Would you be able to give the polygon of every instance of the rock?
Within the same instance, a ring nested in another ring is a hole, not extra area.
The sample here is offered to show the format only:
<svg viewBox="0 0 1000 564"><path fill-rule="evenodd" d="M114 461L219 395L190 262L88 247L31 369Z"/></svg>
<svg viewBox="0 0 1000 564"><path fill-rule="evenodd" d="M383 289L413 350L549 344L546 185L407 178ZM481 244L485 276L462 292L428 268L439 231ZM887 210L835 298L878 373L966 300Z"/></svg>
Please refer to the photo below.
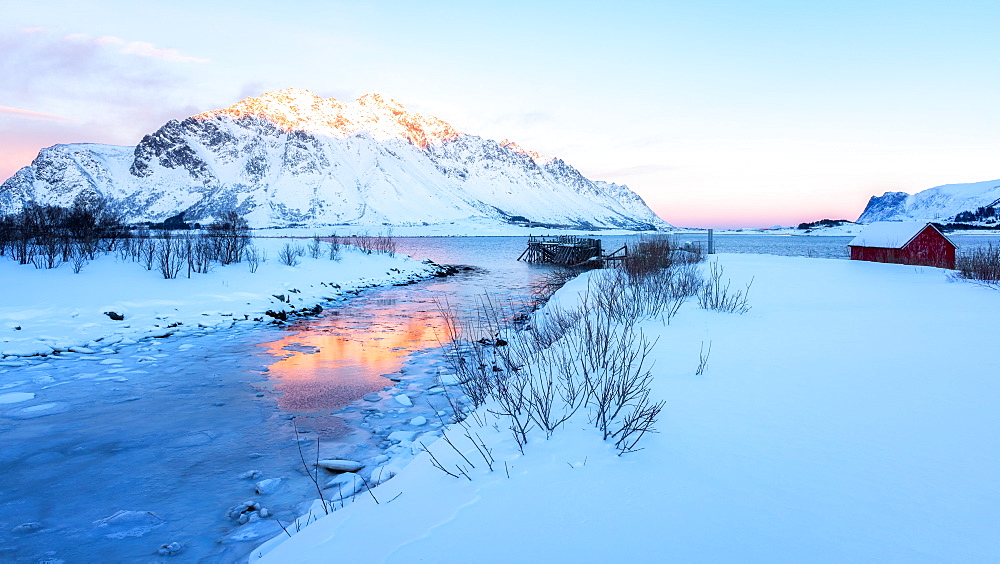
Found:
<svg viewBox="0 0 1000 564"><path fill-rule="evenodd" d="M340 459L324 459L317 462L318 466L333 472L356 472L365 466L361 463L356 461Z"/></svg>
<svg viewBox="0 0 1000 564"><path fill-rule="evenodd" d="M112 311L104 312L104 314L108 316L111 320L120 321L124 320L125 319L124 315L116 313L117 312Z"/></svg>
<svg viewBox="0 0 1000 564"><path fill-rule="evenodd" d="M410 425L417 426L422 426L426 424L427 423L427 419L422 416L418 416L413 418L410 421Z"/></svg>
<svg viewBox="0 0 1000 564"><path fill-rule="evenodd" d="M255 488L255 492L260 495L267 495L276 491L281 487L283 480L280 478L271 478L256 483Z"/></svg>
<svg viewBox="0 0 1000 564"><path fill-rule="evenodd" d="M399 395L395 396L395 400L400 404L406 407L410 407L413 405L412 402L408 396L404 394Z"/></svg>
<svg viewBox="0 0 1000 564"><path fill-rule="evenodd" d="M17 526L12 529L11 532L13 534L28 534L37 532L42 529L42 524L38 522L28 522Z"/></svg>
<svg viewBox="0 0 1000 564"><path fill-rule="evenodd" d="M173 556L178 554L182 551L183 547L180 543L176 542L170 542L172 543L161 545L157 553L162 556Z"/></svg>

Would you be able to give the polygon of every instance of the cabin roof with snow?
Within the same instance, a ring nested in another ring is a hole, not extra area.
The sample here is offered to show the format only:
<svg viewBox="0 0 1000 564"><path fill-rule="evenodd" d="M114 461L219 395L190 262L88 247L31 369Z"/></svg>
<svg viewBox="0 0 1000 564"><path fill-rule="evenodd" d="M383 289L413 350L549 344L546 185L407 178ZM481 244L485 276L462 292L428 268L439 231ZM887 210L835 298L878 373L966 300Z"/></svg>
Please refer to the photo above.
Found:
<svg viewBox="0 0 1000 564"><path fill-rule="evenodd" d="M927 222L878 222L867 225L847 246L864 247L891 248L900 249L905 247L928 226L938 232L948 243L957 248L957 245L932 224Z"/></svg>

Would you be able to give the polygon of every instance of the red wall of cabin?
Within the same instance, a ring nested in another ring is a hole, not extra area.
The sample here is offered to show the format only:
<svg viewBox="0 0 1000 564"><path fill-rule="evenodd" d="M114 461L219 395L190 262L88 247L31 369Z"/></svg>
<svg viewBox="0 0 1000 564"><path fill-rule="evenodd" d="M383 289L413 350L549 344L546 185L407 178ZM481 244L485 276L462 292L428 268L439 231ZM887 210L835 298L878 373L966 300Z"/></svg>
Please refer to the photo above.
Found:
<svg viewBox="0 0 1000 564"><path fill-rule="evenodd" d="M875 262L932 266L941 268L954 269L955 263L955 248L936 230L932 226L928 226L903 249L891 249L875 247L850 247L851 259Z"/></svg>

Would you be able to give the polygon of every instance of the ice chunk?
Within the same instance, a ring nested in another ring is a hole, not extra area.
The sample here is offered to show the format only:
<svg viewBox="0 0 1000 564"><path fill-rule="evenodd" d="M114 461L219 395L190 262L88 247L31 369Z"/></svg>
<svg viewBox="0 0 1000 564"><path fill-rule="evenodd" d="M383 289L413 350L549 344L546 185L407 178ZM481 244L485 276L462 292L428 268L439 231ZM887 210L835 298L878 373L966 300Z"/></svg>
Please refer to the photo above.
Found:
<svg viewBox="0 0 1000 564"><path fill-rule="evenodd" d="M24 534L37 532L42 529L42 524L38 522L27 522L14 527L11 531L12 534Z"/></svg>
<svg viewBox="0 0 1000 564"><path fill-rule="evenodd" d="M122 539L130 537L141 537L156 528L165 524L165 520L150 511L133 511L121 510L108 517L94 522L99 529L106 529L111 530L104 536L113 539Z"/></svg>
<svg viewBox="0 0 1000 564"><path fill-rule="evenodd" d="M260 495L266 495L275 492L281 487L283 480L280 478L270 478L257 482L255 486L255 492Z"/></svg>
<svg viewBox="0 0 1000 564"><path fill-rule="evenodd" d="M68 411L71 405L65 402L51 402L12 410L5 415L15 419L29 419L51 415Z"/></svg>
<svg viewBox="0 0 1000 564"><path fill-rule="evenodd" d="M404 394L399 395L395 396L395 400L400 404L406 407L410 407L413 405L412 402L408 396Z"/></svg>
<svg viewBox="0 0 1000 564"><path fill-rule="evenodd" d="M356 472L364 466L362 463L356 461L340 459L324 459L317 462L318 466L334 472Z"/></svg>
<svg viewBox="0 0 1000 564"><path fill-rule="evenodd" d="M417 433L414 431L396 431L389 434L387 438L391 442L395 443L404 442L402 441L410 442L413 440Z"/></svg>
<svg viewBox="0 0 1000 564"><path fill-rule="evenodd" d="M10 392L12 393L0 394L0 404L11 404L34 399L35 395L34 393L26 392Z"/></svg>
<svg viewBox="0 0 1000 564"><path fill-rule="evenodd" d="M51 346L41 343L7 343L4 349L0 350L0 354L7 356L27 357L34 356L44 356L52 354L54 350Z"/></svg>

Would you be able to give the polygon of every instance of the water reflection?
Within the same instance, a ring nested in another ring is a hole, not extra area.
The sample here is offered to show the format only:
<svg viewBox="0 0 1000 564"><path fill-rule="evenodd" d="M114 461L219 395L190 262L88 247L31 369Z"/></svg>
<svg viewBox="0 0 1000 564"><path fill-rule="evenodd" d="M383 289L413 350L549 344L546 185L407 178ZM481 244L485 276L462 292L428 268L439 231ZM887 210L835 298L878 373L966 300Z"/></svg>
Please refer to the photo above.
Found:
<svg viewBox="0 0 1000 564"><path fill-rule="evenodd" d="M280 393L278 404L282 409L299 413L337 410L368 393L378 391L391 382L384 377L400 370L407 355L416 350L438 345L445 335L445 326L435 308L424 300L406 302L377 294L355 298L348 307L327 311L323 316L302 321L291 326L288 335L278 340L262 344L276 360L270 367L270 375Z"/></svg>

